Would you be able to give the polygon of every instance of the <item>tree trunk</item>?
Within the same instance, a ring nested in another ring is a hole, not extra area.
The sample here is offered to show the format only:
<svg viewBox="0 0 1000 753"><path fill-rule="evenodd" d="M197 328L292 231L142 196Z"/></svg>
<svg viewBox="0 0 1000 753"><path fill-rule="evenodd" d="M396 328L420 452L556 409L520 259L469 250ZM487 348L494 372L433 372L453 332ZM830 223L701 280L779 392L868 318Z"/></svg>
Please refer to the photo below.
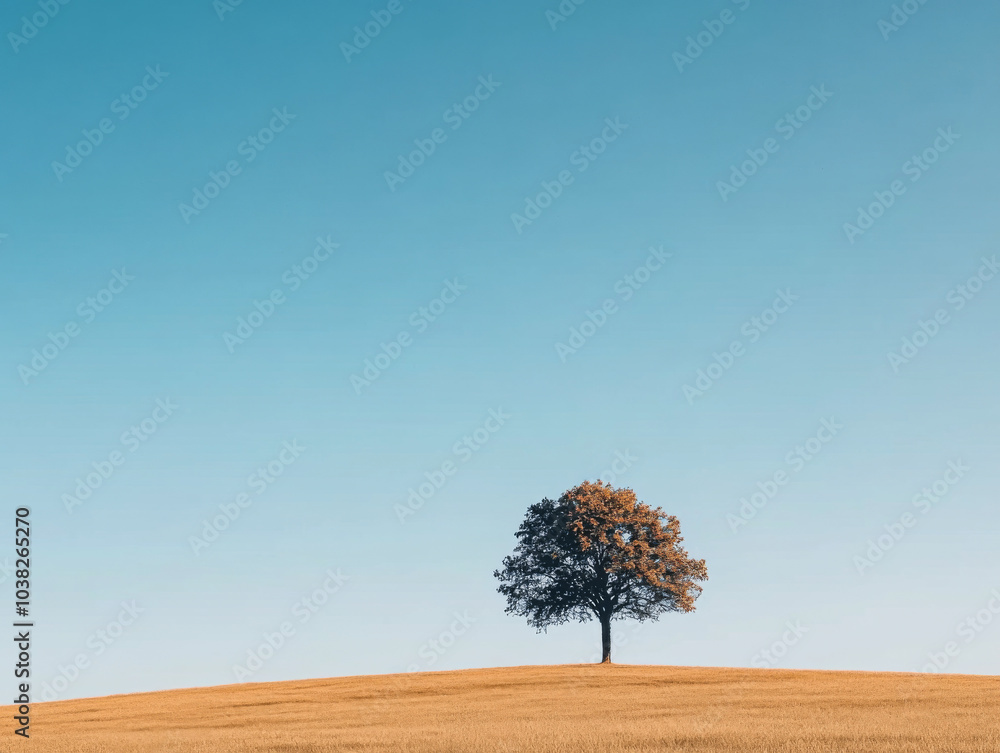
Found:
<svg viewBox="0 0 1000 753"><path fill-rule="evenodd" d="M611 623L610 616L601 618L602 638L602 663L611 663Z"/></svg>

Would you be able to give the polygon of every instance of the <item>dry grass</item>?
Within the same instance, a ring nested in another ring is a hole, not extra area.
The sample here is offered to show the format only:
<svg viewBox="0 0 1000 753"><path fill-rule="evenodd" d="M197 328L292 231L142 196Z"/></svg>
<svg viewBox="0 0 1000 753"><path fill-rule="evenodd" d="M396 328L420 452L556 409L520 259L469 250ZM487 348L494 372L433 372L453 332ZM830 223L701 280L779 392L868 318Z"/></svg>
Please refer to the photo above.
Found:
<svg viewBox="0 0 1000 753"><path fill-rule="evenodd" d="M693 753L863 753L875 752L996 753L1000 750L1000 678L971 676L659 667L572 665L357 677L216 687L37 704L33 708L31 748L42 753L134 753L142 751L197 753L402 752L619 753L625 751L683 751ZM9 720L12 706L2 710Z"/></svg>

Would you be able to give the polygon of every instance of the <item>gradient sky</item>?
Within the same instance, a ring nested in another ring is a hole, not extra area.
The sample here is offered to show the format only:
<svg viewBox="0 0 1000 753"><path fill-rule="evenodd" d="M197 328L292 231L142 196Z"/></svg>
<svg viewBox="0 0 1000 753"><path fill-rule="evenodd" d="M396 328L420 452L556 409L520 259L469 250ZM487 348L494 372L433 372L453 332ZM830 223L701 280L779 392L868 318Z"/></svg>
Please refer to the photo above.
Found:
<svg viewBox="0 0 1000 753"><path fill-rule="evenodd" d="M431 669L591 661L599 647L598 624L566 625L537 636L522 618L506 616L493 576L528 505L599 475L680 517L689 553L707 560L710 577L696 612L642 625L616 623L618 662L757 667L792 623L807 631L769 661L778 667L918 671L953 641L945 671L1000 674L1000 617L988 609L1000 581L997 456L1000 276L958 308L956 290L1000 252L997 3L927 1L898 31L879 27L893 3L634 2L587 1L552 29L557 2L400 2L390 24L348 61L340 46L390 3L239 4L221 17L211 1L68 3L28 40L12 42L39 4L16 0L0 14L4 119L0 219L3 494L9 509L32 508L36 694L82 654L88 665L60 690L59 698L236 682L234 668L287 621L295 633L249 679L272 680ZM67 511L64 495L115 451L125 460L82 505ZM243 492L253 501L210 546L195 552L190 539ZM351 378L403 331L411 337L397 359L358 395ZM402 523L395 507L448 460L458 471ZM231 353L223 337L276 289L283 303ZM393 191L384 175L440 127L444 142ZM565 170L573 182L520 233L511 218ZM887 356L944 308L948 319L909 362L894 370ZM863 235L849 239L843 226L894 184L905 189ZM734 533L730 514L779 471L789 482ZM683 391L735 341L743 353L703 395L689 401ZM610 298L616 309L579 351L562 358L555 349ZM180 207L231 161L239 171L202 212L185 218ZM732 23L681 71L674 55L727 10ZM907 512L913 524L870 569L856 559ZM337 569L349 579L304 623L294 610ZM105 118L108 133L71 173L52 167ZM21 369L69 324L77 334L35 377ZM625 301L626 278L647 262L652 247L672 255ZM486 423L492 409L510 415L475 453L454 446ZM153 415L159 399L179 406L142 442L121 436ZM932 506L914 498L944 477L951 461L970 467ZM768 158L735 194L719 192L750 151ZM320 237L339 245L307 279L290 282ZM254 475L294 442L305 448L271 485ZM844 426L807 462L794 460L825 419ZM159 67L162 79L124 119L123 96ZM89 304L121 269L133 278L100 313ZM754 324L781 292L798 298L765 333ZM779 122L825 89L830 95L796 131ZM290 122L260 151L246 141L271 123L277 108ZM577 152L607 131L606 118L622 131L592 162ZM421 313L454 281L465 290L431 321ZM494 89L464 121L449 109L485 87ZM145 610L123 630L113 626L123 601ZM616 453L635 459L611 479ZM930 149L926 173L910 161Z"/></svg>

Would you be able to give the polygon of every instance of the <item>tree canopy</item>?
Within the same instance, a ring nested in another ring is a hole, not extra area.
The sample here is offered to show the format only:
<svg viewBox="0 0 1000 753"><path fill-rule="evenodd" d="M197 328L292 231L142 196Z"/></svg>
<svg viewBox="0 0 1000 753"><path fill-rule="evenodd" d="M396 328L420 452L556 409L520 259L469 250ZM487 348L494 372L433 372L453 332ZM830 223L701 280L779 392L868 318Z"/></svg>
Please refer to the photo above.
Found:
<svg viewBox="0 0 1000 753"><path fill-rule="evenodd" d="M655 620L666 612L691 612L702 589L697 583L708 579L704 560L690 559L681 545L680 524L677 518L641 502L630 488L617 488L599 481L585 482L565 492L558 500L545 499L530 506L516 534L518 542L513 554L504 558L501 569L494 573L501 583L497 590L507 598L507 613L526 617L529 624L540 631L573 620L585 622L596 618L602 625L602 661L610 662L610 622L615 619Z"/></svg>

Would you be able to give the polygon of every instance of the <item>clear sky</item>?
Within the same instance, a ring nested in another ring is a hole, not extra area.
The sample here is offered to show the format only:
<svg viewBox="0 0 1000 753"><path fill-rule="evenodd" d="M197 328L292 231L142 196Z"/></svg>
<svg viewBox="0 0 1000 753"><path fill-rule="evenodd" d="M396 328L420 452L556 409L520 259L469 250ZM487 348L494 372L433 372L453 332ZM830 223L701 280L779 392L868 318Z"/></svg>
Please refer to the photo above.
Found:
<svg viewBox="0 0 1000 753"><path fill-rule="evenodd" d="M493 576L528 505L600 476L679 516L690 554L706 559L710 576L695 613L644 625L617 623L618 662L918 671L937 658L946 671L1000 674L1000 524L998 520L998 223L1000 8L993 2L914 2L892 23L893 3L635 2L542 2L214 3L51 3L15 0L0 13L4 153L0 197L2 455L6 509L32 508L34 679L69 697L257 680L592 660L600 641L596 622L538 634L504 610ZM4 573L3 593L13 600L13 574Z"/></svg>

